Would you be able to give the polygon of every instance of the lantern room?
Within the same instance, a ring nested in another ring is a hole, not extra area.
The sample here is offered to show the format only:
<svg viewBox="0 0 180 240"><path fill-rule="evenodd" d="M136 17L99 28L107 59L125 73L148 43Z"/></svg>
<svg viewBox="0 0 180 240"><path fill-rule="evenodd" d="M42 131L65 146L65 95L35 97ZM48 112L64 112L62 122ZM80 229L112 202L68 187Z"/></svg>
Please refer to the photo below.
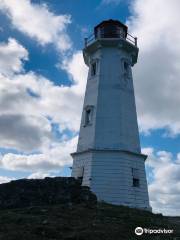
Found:
<svg viewBox="0 0 180 240"><path fill-rule="evenodd" d="M121 21L115 20L109 19L111 20L104 21L97 25L94 29L94 33L95 39L102 38L122 38L126 39L127 34L127 30L128 30L127 26L120 22Z"/></svg>

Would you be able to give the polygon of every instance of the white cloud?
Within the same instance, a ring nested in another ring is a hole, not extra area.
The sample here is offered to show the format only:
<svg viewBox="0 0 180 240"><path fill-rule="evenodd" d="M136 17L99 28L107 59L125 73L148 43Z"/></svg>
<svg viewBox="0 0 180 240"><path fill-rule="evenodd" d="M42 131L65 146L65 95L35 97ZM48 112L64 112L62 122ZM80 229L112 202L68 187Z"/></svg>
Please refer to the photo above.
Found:
<svg viewBox="0 0 180 240"><path fill-rule="evenodd" d="M77 51L69 58L65 58L60 66L63 69L68 73L69 77L75 84L73 87L73 89L76 93L77 94L82 96L84 94L87 78L88 68L84 63L82 51Z"/></svg>
<svg viewBox="0 0 180 240"><path fill-rule="evenodd" d="M39 116L16 114L3 114L1 115L0 116L0 146L4 148L13 148L18 149L24 151L29 151L41 149L41 146L50 141L51 137L51 127L47 119L43 117Z"/></svg>
<svg viewBox="0 0 180 240"><path fill-rule="evenodd" d="M10 180L14 180L15 179L4 176L0 176L0 184L6 183L12 181Z"/></svg>
<svg viewBox="0 0 180 240"><path fill-rule="evenodd" d="M65 59L62 65L63 69L67 71L72 80L72 86L68 87L64 86L55 86L52 82L45 78L34 73L17 74L10 79L3 76L1 83L3 89L13 89L13 92L9 91L2 95L2 100L0 106L0 114L6 114L12 113L17 114L22 114L24 117L24 121L28 121L29 113L35 118L42 117L42 121L47 120L45 116L48 116L60 126L60 132L64 129L68 129L72 131L77 132L79 128L83 96L86 82L87 69L83 62L82 55L80 52L75 52L71 59ZM43 133L39 139L44 147L40 148L42 152L38 154L32 154L30 155L9 153L4 155L1 161L1 165L3 168L12 170L45 172L59 170L63 168L64 166L72 164L72 159L70 155L71 152L75 151L77 141L77 137L70 140L66 140L66 136L62 136L62 140L57 144L55 139L44 146L43 138L47 135ZM27 133L28 138L33 137L32 142L35 146L28 145L33 150L38 150L39 148L35 136L31 130L31 125L27 126L28 134L24 125L19 121L21 131ZM14 143L15 149L22 150L26 150L26 142L22 140L21 135L17 132L13 135L16 136ZM7 135L2 140L7 142L4 146L11 143L12 139L12 130L5 123L4 128L9 132L9 136ZM41 131L45 128L49 134L51 130L48 124L42 124L40 120L35 133ZM33 93L39 97L35 98L27 94L27 89L31 89ZM18 129L18 123L16 127Z"/></svg>
<svg viewBox="0 0 180 240"><path fill-rule="evenodd" d="M23 72L22 57L17 51L16 57L14 57L14 61L7 68L7 73L0 74L0 146L6 148L11 148L25 152L36 151L41 153L31 154L22 154L8 153L3 155L0 161L1 168L12 170L27 171L35 172L28 177L33 178L48 176L51 172L55 172L61 170L65 166L72 164L72 159L70 153L75 151L77 141L77 137L69 140L63 135L61 140L57 144L57 140L52 138L50 122L55 122L59 125L61 134L63 129L68 129L75 132L79 129L82 103L82 97L86 82L87 69L84 65L81 52L77 52L70 58L63 61L63 69L67 71L72 80L72 86L56 86L49 80L32 72ZM14 63L19 62L19 66L18 74L14 74ZM10 42L1 44L6 49ZM20 51L24 48L19 44ZM47 115L52 120L50 121L47 119ZM6 69L6 61L5 60L4 65ZM11 58L11 51L8 57ZM12 42L16 42L13 38ZM34 94L29 94L29 91ZM9 70L11 73L9 76Z"/></svg>
<svg viewBox="0 0 180 240"><path fill-rule="evenodd" d="M48 79L33 72L26 72L23 68L23 61L28 59L28 51L14 39L9 39L8 43L1 43L1 52L5 55L0 60L0 143L0 147L13 149L21 152L21 154L9 153L3 155L0 161L1 167L10 170L29 171L34 172L30 177L44 176L50 172L60 170L65 166L72 164L71 152L75 151L77 137L69 140L67 135L63 134L63 130L67 129L75 133L79 130L80 119L87 74L87 67L85 66L81 52L76 52L70 57L63 55L63 61L60 67L67 72L72 81L72 86L58 86ZM70 20L69 16L56 16L48 10L47 6L34 4L27 0L22 0L22 4L17 6L12 0L6 1L0 0L0 7L3 12L6 13L11 20L14 27L31 37L36 39L42 45L50 43L54 43L59 50L68 50L70 46L70 41L66 33L66 28ZM55 123L59 126L59 130L62 135L58 143L56 138L53 139L51 122ZM29 154L29 152L35 152L35 154ZM33 19L29 16L34 16Z"/></svg>
<svg viewBox="0 0 180 240"><path fill-rule="evenodd" d="M173 159L172 153L165 151L161 151L155 152L153 148L147 148L143 149L143 153L150 155L147 160L146 165L152 168L153 174L153 181L149 184L149 188L150 202L154 212L160 212L165 215L169 215L180 216L180 163L179 158L180 154L177 155L177 159Z"/></svg>
<svg viewBox="0 0 180 240"><path fill-rule="evenodd" d="M74 53L72 57L64 60L62 65L64 70L68 73L72 80L72 86L59 86L55 85L48 79L33 72L20 73L23 72L22 57L21 52L23 48L19 43L18 48L20 52L16 51L16 56L14 56L14 52L9 51L8 58L11 59L11 53L14 57L11 64L2 58L2 64L7 71L3 76L0 72L0 124L0 146L3 147L13 148L17 150L29 152L30 151L41 151L49 145L53 141L51 131L51 121L59 124L61 133L64 129L68 129L74 132L78 132L79 128L83 96L86 82L87 69L83 62L82 54L79 52ZM1 44L3 53L8 47L10 42ZM14 66L17 61L19 66L18 74L14 74ZM15 42L17 41L11 38L11 41ZM26 55L28 55L27 50L25 50ZM46 118L48 117L52 120L50 121Z"/></svg>
<svg viewBox="0 0 180 240"><path fill-rule="evenodd" d="M27 74L20 75L24 70L22 61L28 59L28 54L27 50L14 39L9 39L7 43L1 43L0 46L0 114L0 146L6 148L14 148L23 151L27 151L36 150L46 143L51 140L51 125L43 115L37 113L37 109L35 107L37 103L35 99L29 94L27 90L28 84L32 85L32 83L36 84L36 80L31 77ZM32 108L36 109L34 112ZM20 77L24 75L24 78ZM27 82L23 82L27 79Z"/></svg>
<svg viewBox="0 0 180 240"><path fill-rule="evenodd" d="M19 5L13 0L0 0L0 10L4 12L10 19L12 23L13 27L26 34L30 37L36 39L40 45L44 45L50 43L54 43L60 51L65 51L71 47L71 42L69 37L66 32L67 25L71 22L70 15L55 15L48 9L47 5L43 4L35 4L28 0L21 0Z"/></svg>
<svg viewBox="0 0 180 240"><path fill-rule="evenodd" d="M8 39L8 43L0 43L0 72L1 74L10 75L13 73L17 73L22 71L23 69L23 64L22 60L28 60L28 54L27 50L14 39L10 38Z"/></svg>
<svg viewBox="0 0 180 240"><path fill-rule="evenodd" d="M180 3L178 0L166 1L165 5L163 0L136 0L132 2L132 8L133 14L127 23L130 27L131 32L138 37L138 43L140 50L138 63L134 68L135 96L136 94L138 117L139 115L140 130L147 131L151 129L163 128L165 127L170 130L171 134L176 134L180 133L180 108L176 107L180 104L180 80L180 33L177 29L177 23L180 22L180 14L179 16Z"/></svg>
<svg viewBox="0 0 180 240"><path fill-rule="evenodd" d="M72 158L70 155L70 153L74 152L76 148L77 142L77 137L75 137L75 138L61 142L52 144L50 148L46 148L43 153L39 154L33 154L29 155L17 154L9 153L4 155L1 159L0 163L3 168L11 170L28 171L38 172L45 173L57 171L61 170L64 166L67 166L72 164Z"/></svg>
<svg viewBox="0 0 180 240"><path fill-rule="evenodd" d="M26 178L31 179L44 179L46 177L53 177L50 173L40 172L35 172L33 173Z"/></svg>

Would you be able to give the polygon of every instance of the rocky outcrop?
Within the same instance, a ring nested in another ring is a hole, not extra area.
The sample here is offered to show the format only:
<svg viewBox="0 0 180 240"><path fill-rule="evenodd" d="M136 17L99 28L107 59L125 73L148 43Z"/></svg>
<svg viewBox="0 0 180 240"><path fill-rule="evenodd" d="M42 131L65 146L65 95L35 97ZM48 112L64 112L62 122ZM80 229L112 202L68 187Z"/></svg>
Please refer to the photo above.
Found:
<svg viewBox="0 0 180 240"><path fill-rule="evenodd" d="M13 181L9 183L1 184L0 187L0 209L9 208L15 208L33 206L39 206L57 204L61 204L70 206L74 204L79 204L81 203L88 206L95 206L97 202L96 196L90 191L88 187L81 186L81 182L73 178L69 177L60 177L50 178L48 177L44 179L24 179Z"/></svg>

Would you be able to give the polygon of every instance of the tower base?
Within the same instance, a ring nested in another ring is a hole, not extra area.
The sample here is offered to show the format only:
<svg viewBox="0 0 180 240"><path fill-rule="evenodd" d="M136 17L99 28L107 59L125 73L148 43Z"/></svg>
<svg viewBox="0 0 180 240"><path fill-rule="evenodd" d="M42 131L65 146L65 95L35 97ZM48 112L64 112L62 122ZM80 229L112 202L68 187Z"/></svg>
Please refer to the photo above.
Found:
<svg viewBox="0 0 180 240"><path fill-rule="evenodd" d="M146 178L145 171L144 162L147 156L139 153L134 153L129 151L119 150L105 149L101 150L97 149L89 149L86 151L73 153L72 155L74 162L72 170L72 177L78 178L82 178L82 185L90 187L91 191L95 193L99 201L105 201L105 202L117 205L125 205L130 207L143 209L151 211L151 207L149 205L149 201Z"/></svg>

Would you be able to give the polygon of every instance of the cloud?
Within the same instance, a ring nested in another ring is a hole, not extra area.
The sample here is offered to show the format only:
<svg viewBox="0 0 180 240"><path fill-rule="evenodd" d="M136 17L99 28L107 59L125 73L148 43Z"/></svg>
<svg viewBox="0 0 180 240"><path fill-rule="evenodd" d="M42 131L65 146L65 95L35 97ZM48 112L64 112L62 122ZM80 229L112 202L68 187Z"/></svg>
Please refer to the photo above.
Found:
<svg viewBox="0 0 180 240"><path fill-rule="evenodd" d="M0 176L0 184L6 183L12 181L10 180L14 180L15 179L4 176Z"/></svg>
<svg viewBox="0 0 180 240"><path fill-rule="evenodd" d="M22 71L23 69L23 60L28 60L28 51L14 39L13 38L9 38L8 41L8 43L0 43L0 72L1 74L10 75L13 73L17 73Z"/></svg>
<svg viewBox="0 0 180 240"><path fill-rule="evenodd" d="M18 114L2 114L4 115L0 115L0 146L4 148L13 148L25 151L37 150L41 148L42 144L45 144L45 142L49 141L51 137L51 128L49 122L44 118L40 116L39 117L35 116Z"/></svg>
<svg viewBox="0 0 180 240"><path fill-rule="evenodd" d="M70 153L74 152L77 144L77 137L72 138L72 139L64 141L57 143L53 143L50 148L46 148L43 153L39 154L32 154L28 155L18 154L9 153L4 155L1 159L0 164L3 168L11 170L28 171L45 173L54 172L61 170L64 166L67 166L72 164L72 158L70 155Z"/></svg>
<svg viewBox="0 0 180 240"><path fill-rule="evenodd" d="M76 67L78 63L82 64L82 56L78 51L69 59L63 62L63 67L71 76L72 86L58 86L46 78L33 72L25 72L21 63L21 72L13 73L13 65L8 67L13 74L0 74L0 141L0 147L13 149L16 151L21 151L21 154L8 152L1 157L0 163L2 168L11 170L15 170L35 172L39 172L43 174L53 171L61 170L65 166L72 164L72 160L70 153L74 151L77 143L77 137L71 139L62 131L67 129L76 133L79 128L81 107L82 103L82 94L85 83L85 79L77 77L79 72L82 76L87 73L83 65L81 70L77 72ZM58 140L53 137L51 123L55 123L59 126L59 130L62 135ZM17 54L15 61L22 61L21 56ZM3 43L5 49L9 43ZM31 154L29 152L40 152Z"/></svg>
<svg viewBox="0 0 180 240"><path fill-rule="evenodd" d="M140 50L138 63L134 68L134 75L135 91L139 121L141 130L146 132L152 129L167 128L172 135L180 133L180 123L179 119L180 115L180 108L176 108L180 103L180 80L180 34L177 30L177 22L180 22L179 7L180 9L180 2L177 0L167 1L165 5L163 0L136 0L132 2L131 11L132 9L132 15L127 23L130 27L130 31L136 36L138 36L138 45Z"/></svg>
<svg viewBox="0 0 180 240"><path fill-rule="evenodd" d="M34 172L28 177L41 177L61 169L65 166L72 164L72 160L70 153L74 151L77 143L77 137L70 139L68 135L64 131L69 130L74 137L79 129L82 105L87 73L87 68L83 61L82 53L78 51L68 57L62 54L63 60L59 67L68 74L72 82L71 86L56 85L50 80L32 71L26 72L23 67L24 61L28 60L28 51L15 39L9 38L8 42L4 42L0 44L0 81L0 147L14 150L1 156L0 164L2 168L12 170L27 171ZM57 16L50 12L47 6L35 4L27 0L22 0L21 5L16 6L12 0L7 1L0 0L0 8L11 20L13 27L38 41L39 44L44 45L50 43L54 43L58 50L63 51L68 50L71 46L71 42L66 32L67 25L70 23L70 16L66 15ZM53 134L53 124L58 125L58 140Z"/></svg>
<svg viewBox="0 0 180 240"><path fill-rule="evenodd" d="M88 69L84 62L83 57L82 51L75 51L72 56L64 58L63 62L58 66L61 68L66 71L69 76L70 80L71 78L73 83L74 82L73 90L79 95L84 95L85 88L86 84Z"/></svg>
<svg viewBox="0 0 180 240"><path fill-rule="evenodd" d="M25 74L24 78L20 75L16 75L9 78L4 76L0 74L0 146L6 148L12 148L21 151L28 151L28 152L40 150L48 144L52 140L51 129L51 124L45 116L39 111L40 107L39 100L29 94L27 90L27 85L33 82L30 80L35 80L33 77ZM20 81L21 78L27 81L26 83Z"/></svg>
<svg viewBox="0 0 180 240"><path fill-rule="evenodd" d="M1 138L0 142L0 146L6 148L12 148L21 151L29 152L32 151L43 151L51 142L56 140L52 138L52 128L51 123L55 123L59 125L60 133L63 134L63 130L69 129L75 133L79 130L81 112L84 90L86 82L87 69L83 62L82 53L78 52L74 53L71 58L65 58L62 64L62 68L68 73L72 81L72 86L58 86L48 79L33 72L25 72L23 68L23 59L21 53L24 48L19 43L15 56L13 52L9 51L8 58L11 59L11 54L13 59L10 64L5 59L1 59L4 69L7 69L2 76L0 72L0 134ZM8 48L10 41L1 44L3 53ZM14 72L14 65L18 62L19 69L19 73ZM11 42L17 43L16 39L11 39ZM28 54L27 50L24 50L26 57ZM20 54L18 51L19 48Z"/></svg>
<svg viewBox="0 0 180 240"><path fill-rule="evenodd" d="M25 151L37 150L48 141L50 141L51 135L51 126L48 122L46 118L37 113L38 110L33 111L37 103L37 101L27 92L28 83L36 85L36 80L30 75L21 73L24 72L23 65L23 61L28 59L28 51L14 39L10 38L7 43L4 42L0 44L0 146L6 148L14 148L18 150ZM26 80L28 82L22 82Z"/></svg>
<svg viewBox="0 0 180 240"><path fill-rule="evenodd" d="M21 4L17 4L14 0L0 0L0 10L5 14L6 14L11 21L13 27L32 38L38 41L39 44L42 45L53 43L61 51L68 50L71 46L71 42L69 37L66 32L67 25L71 22L70 15L56 15L49 10L47 4L37 4L33 3L29 0L21 0Z"/></svg>
<svg viewBox="0 0 180 240"><path fill-rule="evenodd" d="M163 151L159 151L155 152L153 148L145 148L142 152L149 155L149 156L146 162L147 167L152 168L153 176L153 181L149 185L149 190L150 202L154 212L160 212L166 215L171 215L176 216L180 215L180 152L175 160L171 152Z"/></svg>
<svg viewBox="0 0 180 240"><path fill-rule="evenodd" d="M44 179L46 177L54 177L49 173L40 172L36 172L34 173L33 173L26 178L31 179Z"/></svg>

